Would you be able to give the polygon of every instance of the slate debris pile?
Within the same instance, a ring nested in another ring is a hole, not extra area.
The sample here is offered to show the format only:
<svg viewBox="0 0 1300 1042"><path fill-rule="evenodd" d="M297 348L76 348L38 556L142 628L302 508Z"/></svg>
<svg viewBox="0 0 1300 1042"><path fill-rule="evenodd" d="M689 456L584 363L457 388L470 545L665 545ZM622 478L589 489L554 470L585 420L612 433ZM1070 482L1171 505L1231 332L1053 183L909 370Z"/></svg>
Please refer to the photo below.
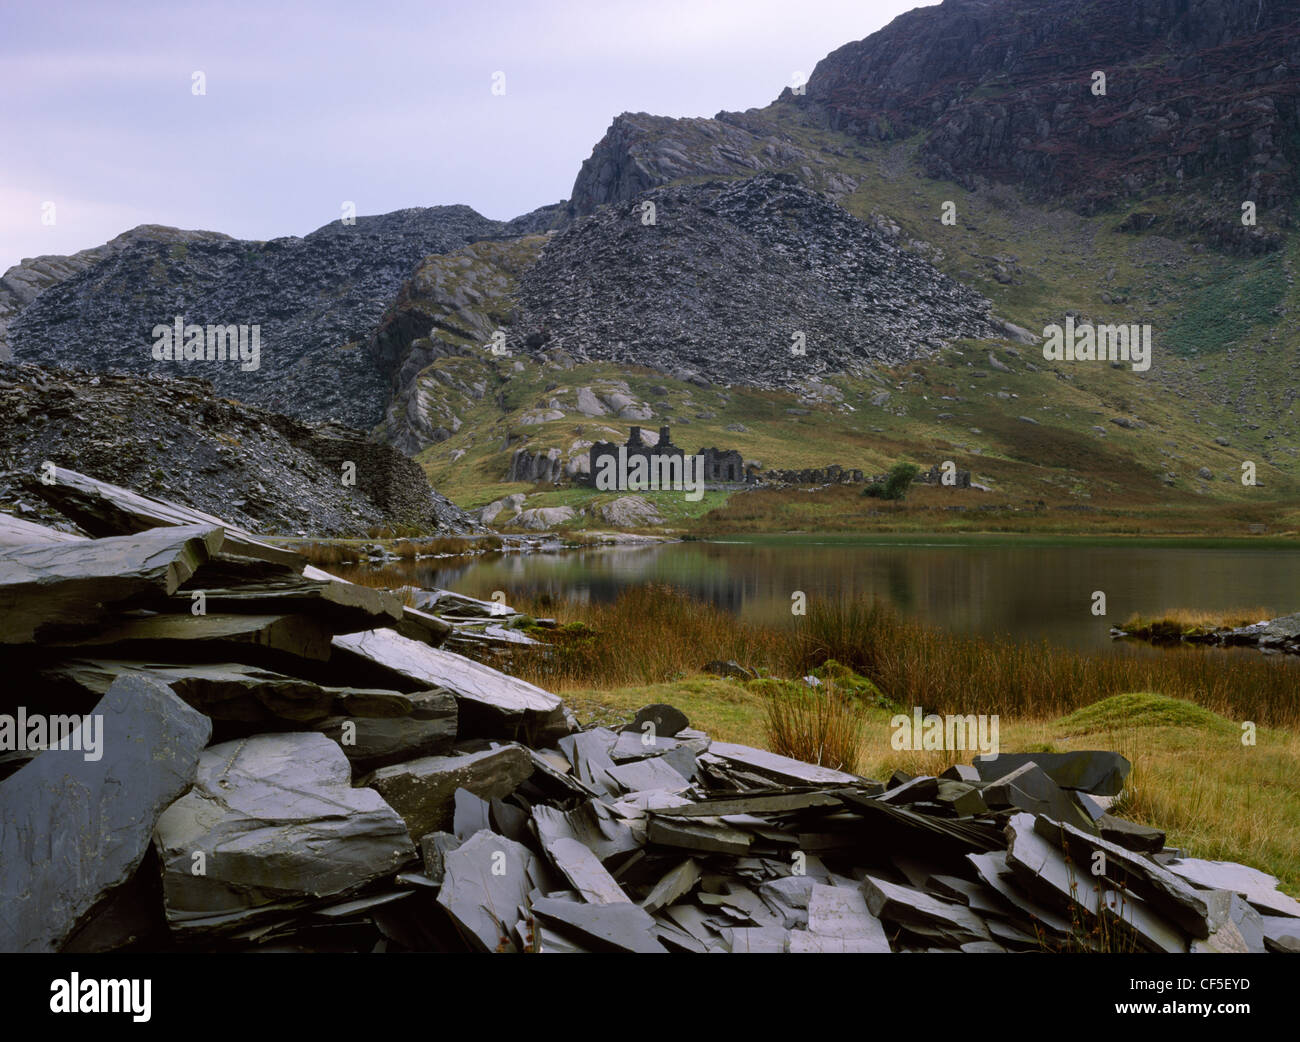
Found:
<svg viewBox="0 0 1300 1042"><path fill-rule="evenodd" d="M0 708L0 950L89 952L111 950L802 952L1013 951L1134 948L1159 952L1300 951L1300 904L1277 889L1277 879L1244 866L1186 858L1157 832L1108 813L1130 768L1111 752L1001 755L950 768L940 778L896 775L884 783L707 737L671 705L647 705L622 729L582 729L557 696L446 648L454 618L497 614L472 599L435 593L425 609L406 607L389 594L339 581L217 519L75 475L52 498L93 538L0 518L0 666L8 679ZM31 741L33 720L72 722L57 749Z"/></svg>

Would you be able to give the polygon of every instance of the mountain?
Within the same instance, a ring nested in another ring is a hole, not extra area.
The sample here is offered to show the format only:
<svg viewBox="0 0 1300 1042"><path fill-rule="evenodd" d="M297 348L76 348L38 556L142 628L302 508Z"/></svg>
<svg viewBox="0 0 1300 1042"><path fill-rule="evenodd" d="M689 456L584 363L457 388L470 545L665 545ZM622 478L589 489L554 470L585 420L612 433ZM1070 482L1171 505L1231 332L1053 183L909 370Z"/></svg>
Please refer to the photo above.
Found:
<svg viewBox="0 0 1300 1042"><path fill-rule="evenodd" d="M359 217L349 226L337 220L306 236L253 242L203 234L145 231L81 265L37 295L8 324L8 339L14 360L137 372L157 372L160 364L151 355L154 327L182 315L186 324L260 326L258 367L245 371L238 362L169 362L172 375L206 377L222 395L308 419L332 420L367 429L379 421L389 397L388 379L361 347L386 306L420 260L482 238L509 234L504 223L488 220L464 205L402 210L377 217ZM12 269L4 282L15 282Z"/></svg>
<svg viewBox="0 0 1300 1042"><path fill-rule="evenodd" d="M1088 212L1144 192L1167 191L1198 197L1177 225L1208 233L1223 243L1251 250L1277 238L1240 224L1240 202L1252 199L1267 216L1259 225L1287 223L1297 187L1296 165L1300 158L1300 4L1289 0L947 0L942 4L909 12L865 40L840 47L818 63L796 102L818 112L830 126L857 138L885 141L922 135L918 158L927 174L972 187L978 178L1027 186L1040 198L1064 199Z"/></svg>
<svg viewBox="0 0 1300 1042"><path fill-rule="evenodd" d="M819 62L802 94L788 89L766 107L685 119L621 113L578 169L570 198L503 224L456 206L404 211L268 243L147 237L64 264L44 258L42 275L5 274L27 294L8 326L15 357L153 372L148 332L183 308L188 322L263 322L262 368L205 372L220 393L309 419L339 418L414 457L437 487L476 507L513 491L583 506L579 492L534 490L532 482L577 476L592 440L623 440L628 424L673 424L675 441L735 448L770 467L858 466L875 473L902 457L929 464L951 459L1001 496L1084 509L1277 502L1298 488L1300 361L1296 232L1300 2L1165 0L954 0L911 12ZM1154 344L1149 371L1045 359L1035 337L1065 321L1149 326ZM1240 485L1243 460L1259 466L1261 488ZM1243 223L1243 202L1254 203L1255 224Z"/></svg>

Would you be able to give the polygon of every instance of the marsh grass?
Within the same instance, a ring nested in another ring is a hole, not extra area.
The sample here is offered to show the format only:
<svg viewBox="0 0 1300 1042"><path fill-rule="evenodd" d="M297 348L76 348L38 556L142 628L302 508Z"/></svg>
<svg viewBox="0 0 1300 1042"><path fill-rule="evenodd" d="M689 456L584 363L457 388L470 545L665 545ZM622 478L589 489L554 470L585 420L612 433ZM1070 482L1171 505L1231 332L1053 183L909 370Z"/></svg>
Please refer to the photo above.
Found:
<svg viewBox="0 0 1300 1042"><path fill-rule="evenodd" d="M666 586L630 588L609 604L550 598L516 606L536 616L553 616L564 624L550 636L554 646L519 663L527 679L554 690L624 687L670 681L697 674L706 661L731 659L773 677L800 677L833 660L871 680L885 701L938 713L998 713L1030 718L1056 717L1110 696L1146 691L1187 700L1234 720L1251 720L1261 726L1294 727L1300 724L1300 663L1250 651L1203 648L1155 649L1118 647L1097 654L1063 649L1046 644L957 635L903 616L888 605L862 598L812 600L807 614L784 626L755 624Z"/></svg>
<svg viewBox="0 0 1300 1042"><path fill-rule="evenodd" d="M813 689L794 683L766 682L769 686L764 696L767 747L773 752L832 769L857 773L867 713L860 701L827 682Z"/></svg>
<svg viewBox="0 0 1300 1042"><path fill-rule="evenodd" d="M1256 607L1214 612L1191 609L1171 609L1151 617L1134 613L1119 628L1135 637L1156 642L1168 641L1177 642L1183 638L1209 634L1224 628L1239 628L1275 618L1278 614L1268 608Z"/></svg>

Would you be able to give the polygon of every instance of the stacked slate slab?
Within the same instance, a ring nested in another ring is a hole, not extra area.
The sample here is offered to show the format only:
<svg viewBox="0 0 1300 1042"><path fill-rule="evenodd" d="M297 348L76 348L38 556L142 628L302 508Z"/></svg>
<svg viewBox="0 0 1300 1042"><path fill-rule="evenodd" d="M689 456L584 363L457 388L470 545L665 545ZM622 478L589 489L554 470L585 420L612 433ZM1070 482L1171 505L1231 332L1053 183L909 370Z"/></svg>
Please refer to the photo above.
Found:
<svg viewBox="0 0 1300 1042"><path fill-rule="evenodd" d="M0 754L0 950L88 952L114 950L844 953L1124 950L1178 952L1300 952L1300 905L1264 872L1167 848L1163 832L1112 814L1131 768L1123 756L1103 751L985 756L932 777L897 774L883 782L708 737L671 705L647 705L621 728L581 728L558 697L464 654L448 637L457 621L503 615L496 603L438 594L409 609L390 594L343 582L223 521L59 470L50 497L83 531L64 533L26 523L0 526L0 737L10 736ZM56 748L14 746L13 736L35 718L61 718L81 727Z"/></svg>

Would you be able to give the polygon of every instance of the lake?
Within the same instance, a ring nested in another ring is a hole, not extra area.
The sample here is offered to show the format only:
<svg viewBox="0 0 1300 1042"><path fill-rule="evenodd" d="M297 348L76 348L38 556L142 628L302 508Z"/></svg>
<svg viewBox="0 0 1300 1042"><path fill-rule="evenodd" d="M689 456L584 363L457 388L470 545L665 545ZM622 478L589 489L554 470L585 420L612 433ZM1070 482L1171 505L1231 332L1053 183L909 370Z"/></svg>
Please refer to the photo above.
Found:
<svg viewBox="0 0 1300 1042"><path fill-rule="evenodd" d="M669 584L755 621L789 619L792 592L802 590L811 598L852 592L882 598L906 613L957 632L1047 640L1064 647L1096 649L1114 646L1106 632L1136 611L1149 614L1176 607L1212 610L1264 607L1282 615L1300 609L1300 550L1268 548L1195 548L1161 545L1018 542L1012 539L891 540L869 537L790 535L577 550L545 554L510 554L420 562L407 566L418 585L442 587L485 598L502 589L509 603L521 593L609 601L627 587L652 583ZM1107 616L1092 615L1093 592L1106 592Z"/></svg>

